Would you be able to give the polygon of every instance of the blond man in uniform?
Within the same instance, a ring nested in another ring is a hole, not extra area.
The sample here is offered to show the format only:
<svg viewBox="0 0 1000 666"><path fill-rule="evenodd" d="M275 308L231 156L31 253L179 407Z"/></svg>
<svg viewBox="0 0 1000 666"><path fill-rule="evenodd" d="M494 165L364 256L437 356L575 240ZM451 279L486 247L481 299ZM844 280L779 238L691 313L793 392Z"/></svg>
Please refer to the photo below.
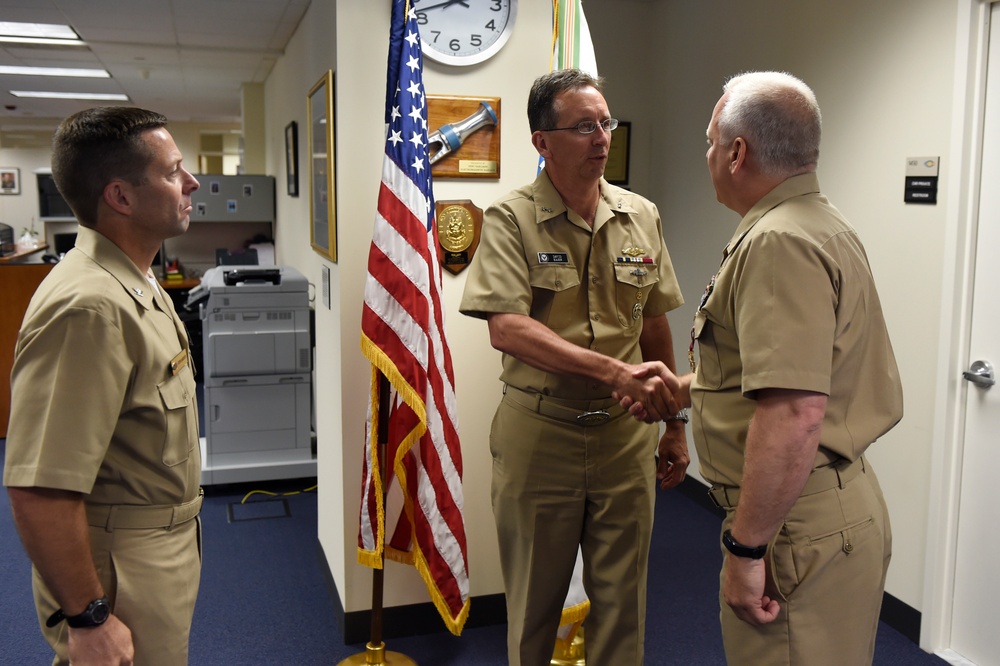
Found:
<svg viewBox="0 0 1000 666"><path fill-rule="evenodd" d="M135 108L94 108L66 118L55 133L52 163L54 181L80 221L76 247L51 271L33 296L19 334L12 376L12 401L4 474L16 525L33 567L33 588L41 629L56 653L53 664L173 666L187 664L188 636L200 579L200 457L194 377L187 334L169 300L149 270L162 241L183 233L189 225L190 196L199 183L181 164L182 157L159 114Z"/></svg>
<svg viewBox="0 0 1000 666"><path fill-rule="evenodd" d="M877 625L891 549L890 526L885 502L865 450L902 418L902 387L865 249L853 228L820 192L816 173L822 121L814 93L801 81L785 73L753 72L729 79L708 125L708 166L719 202L743 216L696 314L692 336L698 347L697 373L683 376L680 400L692 404L694 436L703 475L712 484L711 497L725 509L720 601L725 650L729 666L859 666L872 663Z"/></svg>
<svg viewBox="0 0 1000 666"><path fill-rule="evenodd" d="M473 259L460 311L487 320L492 345L502 352L504 396L494 417L490 438L493 466L492 495L508 609L508 662L513 666L543 666L551 660L561 613L579 548L583 553L585 587L591 603L586 642L588 664L642 665L646 580L656 476L666 488L682 481L689 461L683 423L671 393L676 387L671 336L665 313L682 304L656 207L638 195L608 184L602 177L616 121L611 116L597 80L578 70L561 70L537 79L531 90L527 108L532 142L546 163L534 182L499 199L485 213L482 241ZM659 471L655 464L658 427L630 419L612 396L613 391L649 405L648 420L669 421L659 443Z"/></svg>

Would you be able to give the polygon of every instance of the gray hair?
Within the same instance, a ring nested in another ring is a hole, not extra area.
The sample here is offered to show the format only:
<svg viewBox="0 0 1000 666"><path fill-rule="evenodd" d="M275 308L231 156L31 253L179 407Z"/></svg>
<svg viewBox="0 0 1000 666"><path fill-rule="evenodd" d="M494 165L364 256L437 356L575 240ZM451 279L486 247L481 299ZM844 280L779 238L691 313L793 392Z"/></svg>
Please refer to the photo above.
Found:
<svg viewBox="0 0 1000 666"><path fill-rule="evenodd" d="M730 78L723 87L728 96L718 116L719 140L724 145L730 145L738 136L747 140L760 171L769 176L783 177L814 170L818 161L822 122L820 110L814 94L804 82L788 73L767 71L743 73Z"/></svg>

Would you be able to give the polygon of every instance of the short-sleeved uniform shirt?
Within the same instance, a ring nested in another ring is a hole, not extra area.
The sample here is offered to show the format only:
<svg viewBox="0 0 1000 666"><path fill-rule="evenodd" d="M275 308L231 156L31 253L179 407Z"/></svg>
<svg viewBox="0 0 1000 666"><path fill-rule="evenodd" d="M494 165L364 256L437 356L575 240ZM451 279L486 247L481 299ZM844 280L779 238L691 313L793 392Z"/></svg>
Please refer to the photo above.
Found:
<svg viewBox="0 0 1000 666"><path fill-rule="evenodd" d="M661 315L684 304L663 237L658 210L649 200L600 180L601 193L593 230L581 217L567 208L543 169L533 183L512 192L493 203L485 213L481 242L473 259L460 308L463 314L485 318L488 313L516 313L530 316L574 344L629 363L642 362L639 341L643 317ZM523 390L568 399L598 399L610 396L610 387L589 380L547 373L504 354L501 381Z"/></svg>
<svg viewBox="0 0 1000 666"><path fill-rule="evenodd" d="M12 409L7 438L4 484L8 486L57 488L87 494L89 503L108 504L170 505L190 501L198 496L201 467L195 386L187 335L170 302L116 245L94 230L80 226L75 248L52 270L32 297L19 334L12 374Z"/></svg>
<svg viewBox="0 0 1000 666"><path fill-rule="evenodd" d="M693 431L703 476L715 485L740 486L747 431L755 408L755 390L777 388L811 391L828 395L817 466L842 458L856 461L870 444L896 424L902 416L901 383L879 299L864 248L854 229L821 193L815 173L791 177L762 198L744 217L724 253L724 260L697 313L694 328L699 354L698 370L692 386Z"/></svg>

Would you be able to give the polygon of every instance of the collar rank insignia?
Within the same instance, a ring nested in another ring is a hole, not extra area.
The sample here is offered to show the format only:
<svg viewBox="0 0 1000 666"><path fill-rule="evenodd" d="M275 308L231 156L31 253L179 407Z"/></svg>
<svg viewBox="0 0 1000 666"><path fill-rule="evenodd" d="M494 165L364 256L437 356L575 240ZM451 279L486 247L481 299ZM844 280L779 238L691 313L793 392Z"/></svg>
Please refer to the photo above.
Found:
<svg viewBox="0 0 1000 666"><path fill-rule="evenodd" d="M548 207L541 207L541 211L547 213L552 213L553 211L553 209Z"/></svg>
<svg viewBox="0 0 1000 666"><path fill-rule="evenodd" d="M143 297L144 292L143 291L143 290L139 288L133 287L133 290L138 297Z"/></svg>

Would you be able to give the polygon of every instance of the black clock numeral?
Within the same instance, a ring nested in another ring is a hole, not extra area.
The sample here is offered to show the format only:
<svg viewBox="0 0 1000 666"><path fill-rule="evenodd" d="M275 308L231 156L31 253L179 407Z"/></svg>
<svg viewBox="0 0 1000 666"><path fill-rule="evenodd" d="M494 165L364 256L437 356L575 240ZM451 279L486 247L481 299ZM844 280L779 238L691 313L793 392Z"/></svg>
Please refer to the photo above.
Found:
<svg viewBox="0 0 1000 666"><path fill-rule="evenodd" d="M490 7L491 11L502 11L503 7L503 0L493 0L492 6Z"/></svg>
<svg viewBox="0 0 1000 666"><path fill-rule="evenodd" d="M461 47L461 42L456 38L449 41L449 47L453 51L458 51Z"/></svg>
<svg viewBox="0 0 1000 666"><path fill-rule="evenodd" d="M438 40L442 33L438 30L433 30L429 32L434 36L430 43L436 44Z"/></svg>
<svg viewBox="0 0 1000 666"><path fill-rule="evenodd" d="M418 10L415 14L417 19L418 25L426 25L428 23L426 13Z"/></svg>
<svg viewBox="0 0 1000 666"><path fill-rule="evenodd" d="M491 19L484 27L484 28L494 32L498 31L497 30L494 20Z"/></svg>
<svg viewBox="0 0 1000 666"><path fill-rule="evenodd" d="M470 44L474 47L478 47L482 45L482 37L478 34L472 34L470 37Z"/></svg>

